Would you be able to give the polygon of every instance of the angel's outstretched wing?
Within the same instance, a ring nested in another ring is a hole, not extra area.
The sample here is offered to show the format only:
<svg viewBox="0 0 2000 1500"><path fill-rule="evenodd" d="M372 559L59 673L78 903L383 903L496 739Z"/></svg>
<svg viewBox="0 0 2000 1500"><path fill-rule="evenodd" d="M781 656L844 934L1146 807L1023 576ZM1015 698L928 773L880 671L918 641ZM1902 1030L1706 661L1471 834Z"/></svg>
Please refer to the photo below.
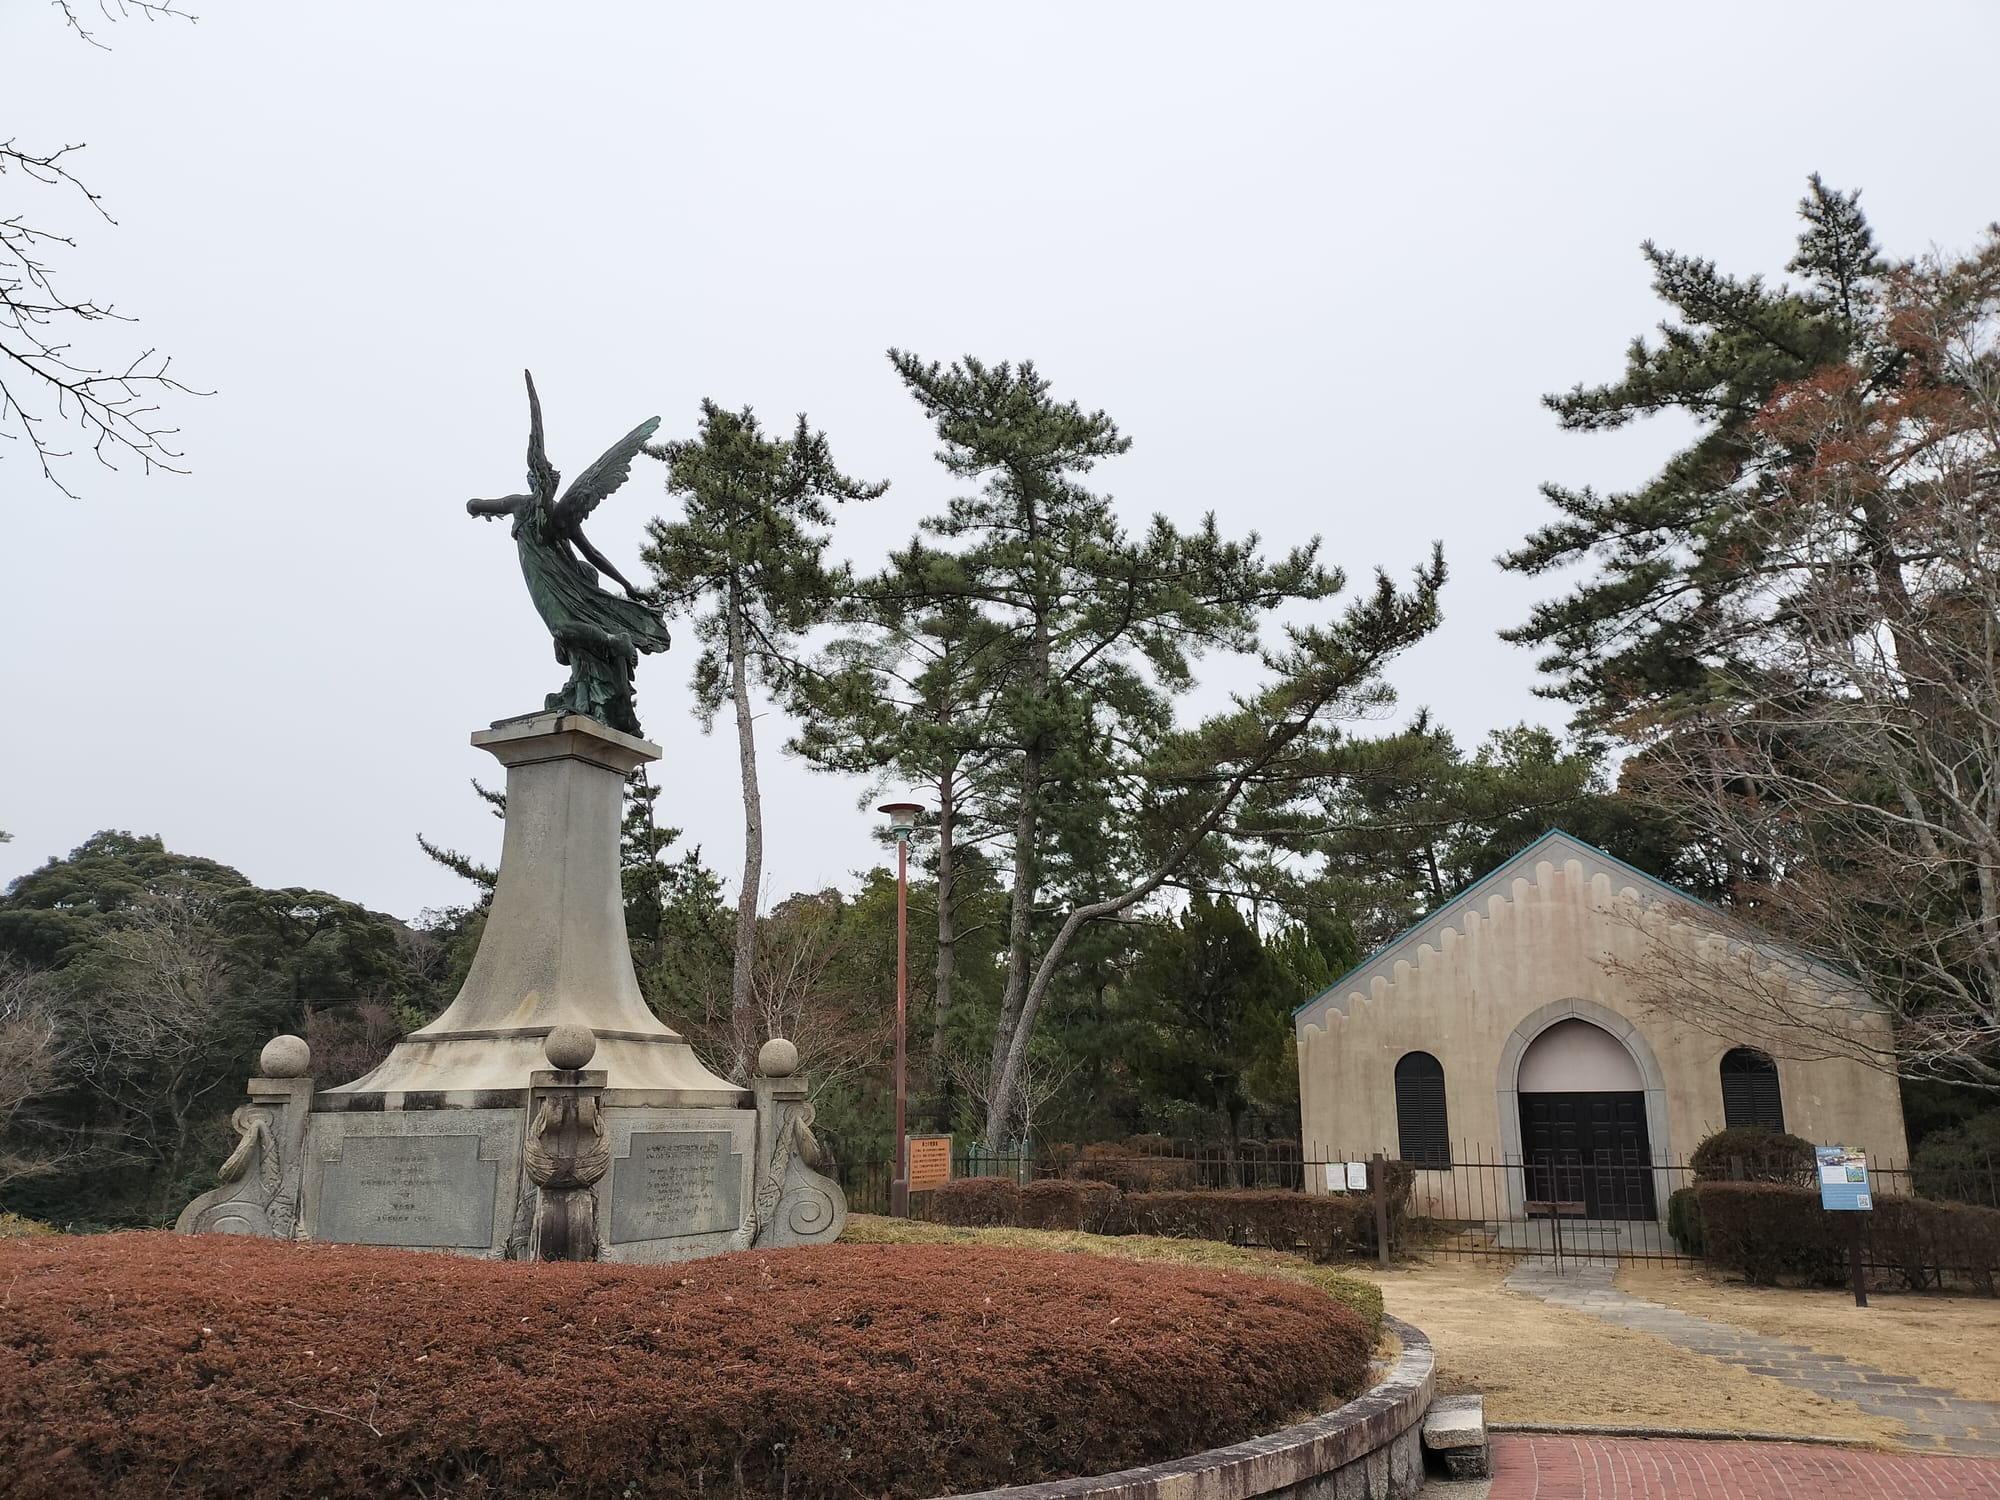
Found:
<svg viewBox="0 0 2000 1500"><path fill-rule="evenodd" d="M524 371L530 407L531 423L527 458L529 486L534 497L547 507L555 506L560 474L548 461L545 452L542 414L531 372Z"/></svg>
<svg viewBox="0 0 2000 1500"><path fill-rule="evenodd" d="M659 426L660 418L656 416L641 423L615 444L574 480L560 500L551 507L552 517L559 527L574 534L579 523L593 511L600 502L628 479L632 461Z"/></svg>

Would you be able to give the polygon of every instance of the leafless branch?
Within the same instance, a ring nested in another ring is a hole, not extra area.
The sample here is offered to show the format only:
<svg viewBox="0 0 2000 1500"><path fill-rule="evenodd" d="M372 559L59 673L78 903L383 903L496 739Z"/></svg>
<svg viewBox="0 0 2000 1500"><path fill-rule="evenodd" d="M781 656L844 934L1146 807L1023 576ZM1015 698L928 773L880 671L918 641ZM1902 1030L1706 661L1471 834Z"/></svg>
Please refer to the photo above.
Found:
<svg viewBox="0 0 2000 1500"><path fill-rule="evenodd" d="M144 471L183 472L176 428L164 424L159 403L165 394L200 394L171 372L171 359L152 347L113 362L77 347L99 324L132 321L108 303L74 298L58 288L52 256L75 248L74 238L30 221L9 195L0 205L0 439L22 441L46 480L69 498L76 494L58 475L59 462L77 455L56 432L73 426L101 465L116 470L119 458L138 458ZM81 142L51 150L32 150L11 138L0 142L0 178L76 195L106 225L116 225L100 199L74 172L71 161ZM195 20L174 5L143 0L97 0L97 11L107 22L130 18ZM89 44L104 47L71 0L51 0L64 22Z"/></svg>

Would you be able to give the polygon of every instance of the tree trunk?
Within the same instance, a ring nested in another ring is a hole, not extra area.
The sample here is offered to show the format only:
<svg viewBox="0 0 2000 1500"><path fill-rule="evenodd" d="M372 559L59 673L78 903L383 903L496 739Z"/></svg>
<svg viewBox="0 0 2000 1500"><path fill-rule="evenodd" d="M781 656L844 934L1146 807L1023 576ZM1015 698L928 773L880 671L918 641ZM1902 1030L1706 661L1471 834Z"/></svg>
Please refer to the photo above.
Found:
<svg viewBox="0 0 2000 1500"><path fill-rule="evenodd" d="M762 873L763 835L753 727L747 680L746 647L740 584L732 578L726 603L728 614L727 634L732 697L736 720L745 828L744 864L738 904L732 983L732 1035L736 1038L737 1054L731 1076L737 1082L748 1081L757 1028L754 976L757 916Z"/></svg>
<svg viewBox="0 0 2000 1500"><path fill-rule="evenodd" d="M1011 1064L1030 979L1033 904L1037 883L1034 844L1037 833L1042 754L1038 747L1024 753L1014 841L1014 870L1010 902L1008 967L996 1032L990 1080L985 1138L991 1149L1002 1149L1013 1111L1013 1096L1019 1083L1018 1068Z"/></svg>
<svg viewBox="0 0 2000 1500"><path fill-rule="evenodd" d="M939 779L938 844L936 879L936 952L931 1072L935 1109L935 1127L941 1132L950 1130L951 1096L946 1058L946 1022L951 1005L956 963L955 860L955 766L948 765Z"/></svg>
<svg viewBox="0 0 2000 1500"><path fill-rule="evenodd" d="M1039 794L1046 750L1038 729L1023 753L1013 853L1014 870L1010 902L1008 967L996 1032L989 1078L985 1140L990 1149L1003 1147L1023 1075L1024 1038L1017 1038L1027 1005L1031 983L1033 905L1039 881L1035 843L1038 832ZM1025 527L1034 576L1033 608L1035 616L1026 689L1031 703L1046 700L1052 674L1049 611L1053 604L1042 576L1039 517L1032 499L1025 506Z"/></svg>

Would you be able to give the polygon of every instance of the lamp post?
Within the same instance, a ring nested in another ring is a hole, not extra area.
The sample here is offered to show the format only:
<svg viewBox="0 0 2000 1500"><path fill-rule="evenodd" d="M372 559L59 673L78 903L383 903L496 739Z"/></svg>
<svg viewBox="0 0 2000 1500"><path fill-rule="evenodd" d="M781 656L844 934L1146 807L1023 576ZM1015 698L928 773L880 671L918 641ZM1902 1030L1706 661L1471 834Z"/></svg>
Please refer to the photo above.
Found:
<svg viewBox="0 0 2000 1500"><path fill-rule="evenodd" d="M896 981L894 1166L891 1187L891 1215L897 1217L908 1217L908 1186L906 1094L907 926L907 845L923 807L918 803L896 802L882 805L877 810L888 817L897 846L897 972Z"/></svg>

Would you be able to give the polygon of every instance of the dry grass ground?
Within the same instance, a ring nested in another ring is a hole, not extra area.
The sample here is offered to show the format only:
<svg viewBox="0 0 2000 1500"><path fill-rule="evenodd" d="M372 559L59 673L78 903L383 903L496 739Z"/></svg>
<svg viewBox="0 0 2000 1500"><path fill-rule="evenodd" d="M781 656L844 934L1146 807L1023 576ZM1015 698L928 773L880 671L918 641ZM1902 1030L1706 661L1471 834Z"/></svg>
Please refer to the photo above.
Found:
<svg viewBox="0 0 2000 1500"><path fill-rule="evenodd" d="M1438 1354L1442 1389L1482 1392L1489 1418L1498 1421L1633 1425L1823 1434L1894 1443L1904 1429L1846 1402L1833 1401L1641 1334L1507 1290L1501 1283L1512 1264L1498 1260L1420 1264L1383 1272L1364 1267L1349 1268L1381 1286L1388 1312L1426 1331Z"/></svg>
<svg viewBox="0 0 2000 1500"><path fill-rule="evenodd" d="M2000 1401L2000 1300L1908 1293L1870 1291L1868 1309L1856 1308L1849 1291L1758 1288L1693 1268L1626 1262L1616 1275L1619 1288L1651 1301L1905 1375L1981 1400Z"/></svg>

